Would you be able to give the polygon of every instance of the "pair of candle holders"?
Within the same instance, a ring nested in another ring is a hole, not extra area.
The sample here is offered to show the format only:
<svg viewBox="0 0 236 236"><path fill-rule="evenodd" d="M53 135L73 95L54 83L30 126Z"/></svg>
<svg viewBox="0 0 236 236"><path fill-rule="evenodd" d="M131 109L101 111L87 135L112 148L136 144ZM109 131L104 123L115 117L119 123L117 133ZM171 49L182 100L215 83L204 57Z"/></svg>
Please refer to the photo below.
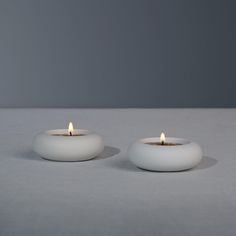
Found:
<svg viewBox="0 0 236 236"><path fill-rule="evenodd" d="M199 164L202 158L202 151L200 147L197 143L181 138L165 137L163 132L160 137L156 137L146 138L138 140L129 146L127 153L128 158L133 164L142 169L153 171L178 171L187 170L192 168ZM66 162L70 162L91 160L101 154L104 149L104 142L101 136L88 130L82 129L74 129L71 122L68 129L49 130L41 133L36 136L33 142L33 148L35 152L45 159L49 160Z"/></svg>

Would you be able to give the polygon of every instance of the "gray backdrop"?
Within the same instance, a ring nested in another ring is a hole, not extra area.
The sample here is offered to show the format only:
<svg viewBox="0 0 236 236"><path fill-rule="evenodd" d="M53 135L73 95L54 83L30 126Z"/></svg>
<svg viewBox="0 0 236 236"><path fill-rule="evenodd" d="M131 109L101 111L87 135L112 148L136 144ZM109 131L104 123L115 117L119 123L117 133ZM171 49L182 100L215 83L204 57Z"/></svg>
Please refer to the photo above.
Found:
<svg viewBox="0 0 236 236"><path fill-rule="evenodd" d="M33 0L0 0L0 107L232 107L236 106L235 79L236 72L235 68L236 36L235 27L236 13L236 1L182 0L143 1L131 0L86 0L82 1L52 0L37 1Z"/></svg>

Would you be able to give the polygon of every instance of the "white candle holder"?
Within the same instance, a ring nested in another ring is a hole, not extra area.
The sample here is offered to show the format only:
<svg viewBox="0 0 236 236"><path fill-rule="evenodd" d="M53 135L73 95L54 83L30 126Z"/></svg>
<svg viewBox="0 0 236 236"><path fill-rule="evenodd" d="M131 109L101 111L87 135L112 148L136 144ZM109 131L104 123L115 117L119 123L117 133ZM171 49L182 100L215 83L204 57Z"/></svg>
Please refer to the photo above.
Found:
<svg viewBox="0 0 236 236"><path fill-rule="evenodd" d="M128 152L128 156L131 162L138 167L142 169L153 171L180 171L190 169L194 167L199 164L202 158L202 151L200 147L197 143L192 142L185 139L168 137L165 141L167 145L162 145L161 141L159 137L154 137L152 138L147 138L139 140L134 143L129 147Z"/></svg>
<svg viewBox="0 0 236 236"><path fill-rule="evenodd" d="M49 160L58 161L82 161L89 160L94 158L102 152L104 148L104 144L102 138L98 134L85 130L81 129L73 131L73 135L70 136L67 129L59 129L55 130L51 130L38 134L35 138L33 142L33 147L34 151L44 158Z"/></svg>

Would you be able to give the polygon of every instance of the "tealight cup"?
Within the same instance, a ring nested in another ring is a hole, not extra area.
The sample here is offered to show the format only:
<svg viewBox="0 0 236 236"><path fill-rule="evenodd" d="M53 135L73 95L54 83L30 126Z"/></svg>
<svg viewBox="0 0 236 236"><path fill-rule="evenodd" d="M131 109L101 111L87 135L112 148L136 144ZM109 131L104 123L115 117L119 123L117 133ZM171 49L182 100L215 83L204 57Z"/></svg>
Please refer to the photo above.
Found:
<svg viewBox="0 0 236 236"><path fill-rule="evenodd" d="M56 130L51 130L38 134L35 138L33 142L33 147L34 151L44 158L49 160L58 161L82 161L89 160L94 158L102 152L104 148L104 144L101 136L97 134L87 130L81 129L77 130L73 130L73 134L69 135L67 129L58 129Z"/></svg>
<svg viewBox="0 0 236 236"><path fill-rule="evenodd" d="M202 151L200 147L197 143L185 139L169 137L165 138L165 143L158 137L152 137L139 140L134 143L129 147L128 152L128 156L131 162L138 167L142 169L153 171L180 171L190 169L194 167L199 164L202 158Z"/></svg>

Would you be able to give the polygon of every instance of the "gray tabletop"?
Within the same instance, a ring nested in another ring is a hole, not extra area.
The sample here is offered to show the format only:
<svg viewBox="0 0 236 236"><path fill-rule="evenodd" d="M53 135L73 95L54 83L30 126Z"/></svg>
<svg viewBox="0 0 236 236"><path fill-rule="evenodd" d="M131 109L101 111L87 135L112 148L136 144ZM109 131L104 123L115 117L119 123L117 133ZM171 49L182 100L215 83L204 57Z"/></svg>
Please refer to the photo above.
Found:
<svg viewBox="0 0 236 236"><path fill-rule="evenodd" d="M0 235L41 235L78 235L99 236L128 235L141 236L164 235L219 236L236 235L236 109L62 109L0 109ZM159 136L161 131L165 131L167 135L186 138L198 142L202 147L204 154L203 160L197 168L185 172L167 173L149 172L138 169L127 160L126 151L129 144L137 138ZM42 159L32 152L32 139L35 134L43 130L66 127L69 121L73 121L75 127L91 129L103 135L106 145L104 152L97 158L88 162L64 163L47 161Z"/></svg>

